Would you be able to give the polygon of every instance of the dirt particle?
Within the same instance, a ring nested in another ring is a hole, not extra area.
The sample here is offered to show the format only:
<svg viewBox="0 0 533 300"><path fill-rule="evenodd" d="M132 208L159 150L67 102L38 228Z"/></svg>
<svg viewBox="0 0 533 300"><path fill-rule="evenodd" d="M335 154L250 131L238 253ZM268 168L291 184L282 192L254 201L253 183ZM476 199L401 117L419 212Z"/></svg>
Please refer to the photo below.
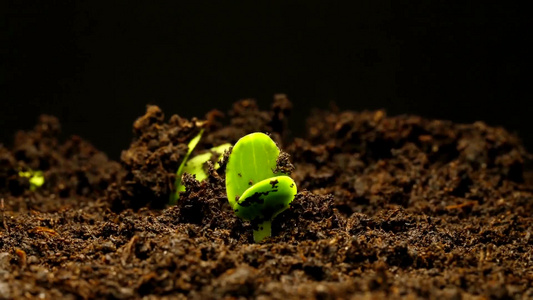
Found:
<svg viewBox="0 0 533 300"><path fill-rule="evenodd" d="M276 164L276 168L272 172L277 173L279 172L283 174L289 175L293 172L295 168L293 164L290 161L290 156L288 153L281 151L279 156L278 156Z"/></svg>
<svg viewBox="0 0 533 300"><path fill-rule="evenodd" d="M268 183L272 186L272 189L276 189L278 188L277 186L279 182L278 180L272 180ZM291 184L291 189L293 185L294 184Z"/></svg>

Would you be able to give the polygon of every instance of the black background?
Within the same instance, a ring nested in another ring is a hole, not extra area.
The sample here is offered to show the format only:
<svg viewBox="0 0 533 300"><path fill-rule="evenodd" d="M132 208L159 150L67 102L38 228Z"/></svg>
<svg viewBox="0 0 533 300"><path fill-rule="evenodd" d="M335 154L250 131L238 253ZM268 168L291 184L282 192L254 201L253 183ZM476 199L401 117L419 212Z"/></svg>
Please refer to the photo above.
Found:
<svg viewBox="0 0 533 300"><path fill-rule="evenodd" d="M264 109L269 107L273 94L283 92L294 102L295 110L291 125L297 135L304 131L303 120L312 107L327 108L332 100L342 109L358 110L384 108L392 115L406 113L470 123L481 119L492 125L501 125L521 136L531 151L533 145L530 122L531 118L530 55L531 26L526 8L511 2L422 1L361 1L347 5L331 1L209 1L146 1L141 4L130 1L1 1L0 123L1 127L0 143L10 144L16 130L32 128L39 113L54 114L60 118L65 136L77 134L87 139L116 159L132 138L131 123L143 113L147 103L160 104L167 116L176 113L184 117L203 116L211 107L227 111L235 100L254 97Z"/></svg>

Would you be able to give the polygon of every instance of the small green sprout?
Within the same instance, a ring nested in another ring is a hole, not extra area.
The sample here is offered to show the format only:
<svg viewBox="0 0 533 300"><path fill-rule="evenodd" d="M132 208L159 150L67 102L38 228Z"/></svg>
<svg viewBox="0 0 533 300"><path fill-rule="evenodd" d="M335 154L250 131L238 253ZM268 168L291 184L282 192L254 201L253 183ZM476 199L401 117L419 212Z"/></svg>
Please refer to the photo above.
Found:
<svg viewBox="0 0 533 300"><path fill-rule="evenodd" d="M173 205L176 204L179 198L179 193L185 191L185 186L181 183L182 174L187 173L195 175L197 181L204 181L208 176L204 169L204 164L215 156L220 158L224 151L230 148L231 144L227 143L216 147L211 148L208 152L200 154L188 160L190 155L199 142L203 133L203 128L199 134L190 141L188 145L188 151L178 169L175 182L175 190L170 197L169 204ZM219 169L218 158L214 168Z"/></svg>
<svg viewBox="0 0 533 300"><path fill-rule="evenodd" d="M227 143L211 148L208 152L200 154L192 158L185 163L182 174L185 173L194 174L197 181L201 181L205 180L208 176L204 168L205 163L213 158L218 159L214 166L217 170L219 167L219 161L221 158L223 153L231 147L231 144ZM177 190L178 192L185 191L185 186L180 184Z"/></svg>
<svg viewBox="0 0 533 300"><path fill-rule="evenodd" d="M181 185L181 177L183 174L186 162L187 162L188 158L192 152L199 142L203 133L203 129L189 142L188 146L188 150L178 169L176 174L175 187L175 191L170 195L169 204L172 205L176 204L177 201L179 197L179 191L178 191Z"/></svg>
<svg viewBox="0 0 533 300"><path fill-rule="evenodd" d="M232 149L226 168L226 189L229 202L236 215L243 219L251 221L253 228L254 242L260 242L265 238L271 236L271 223L274 218L289 207L297 192L296 184L293 179L277 170L277 160L280 154L280 150L275 143L268 135L261 133L252 133L241 138Z"/></svg>
<svg viewBox="0 0 533 300"><path fill-rule="evenodd" d="M31 170L27 171L19 171L18 175L21 177L29 178L30 187L30 191L34 191L35 190L43 185L45 181L44 176L42 171L34 171Z"/></svg>

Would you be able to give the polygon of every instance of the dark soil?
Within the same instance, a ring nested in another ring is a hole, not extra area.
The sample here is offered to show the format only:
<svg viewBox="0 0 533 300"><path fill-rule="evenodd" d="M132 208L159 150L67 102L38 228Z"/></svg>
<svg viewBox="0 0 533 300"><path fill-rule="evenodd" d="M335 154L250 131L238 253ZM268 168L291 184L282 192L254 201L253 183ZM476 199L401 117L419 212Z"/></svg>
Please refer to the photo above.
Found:
<svg viewBox="0 0 533 300"><path fill-rule="evenodd" d="M18 132L11 150L0 146L0 197L5 200L0 225L0 298L81 299L178 298L206 299L221 298L299 299L394 298L470 299L533 299L533 182L530 169L531 157L522 146L519 139L501 128L490 127L481 122L467 125L410 116L388 117L383 111L361 112L317 111L308 120L308 134L303 138L290 139L287 122L292 105L284 95L276 95L270 111L260 111L253 100L237 101L227 119L221 112L211 111L202 119L188 120L175 115L166 120L157 106L148 106L146 114L133 123L134 139L129 149L123 151L120 162L114 162L78 136L61 143L56 138L60 130L58 119L43 115L32 132ZM273 221L273 237L259 244L253 243L251 225L235 216L226 200L223 168L216 170L209 164L207 181L199 182L189 175L183 176L186 189L175 207L166 207L178 167L187 151L187 142L202 129L206 129L195 153L227 142L234 143L245 134L256 131L268 132L289 155L295 169L292 176L298 184L299 192L290 208ZM31 192L28 179L18 175L19 170L40 170L44 172L45 184Z"/></svg>

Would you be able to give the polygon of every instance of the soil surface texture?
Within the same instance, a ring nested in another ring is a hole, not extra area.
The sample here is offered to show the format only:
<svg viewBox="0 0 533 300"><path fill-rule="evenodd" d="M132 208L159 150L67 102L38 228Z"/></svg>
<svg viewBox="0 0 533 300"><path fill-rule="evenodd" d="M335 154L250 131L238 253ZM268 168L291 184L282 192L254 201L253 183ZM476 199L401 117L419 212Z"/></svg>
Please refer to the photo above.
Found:
<svg viewBox="0 0 533 300"><path fill-rule="evenodd" d="M203 118L186 119L176 115L166 118L158 106L147 106L146 114L133 121L133 139L129 148L123 151L119 162L114 161L78 136L59 142L60 123L55 117L42 115L32 131L16 133L12 147L0 146L0 299L362 299L533 299L533 180L530 156L517 137L503 129L491 127L482 122L461 124L412 116L387 116L384 111L316 111L308 118L307 133L301 138L292 138L288 125L292 105L285 95L275 95L270 110L260 110L254 100L239 100L228 114L213 110ZM188 142L203 130L203 135L192 156L224 143L234 143L242 136L256 131L269 133L284 152L281 168L295 165L292 174L299 191L290 208L276 217L272 224L272 237L254 244L251 224L235 216L226 199L223 164L216 170L212 161L205 164L208 178L201 183L187 173L181 178L187 190L180 194L178 204L169 208L167 204L174 187L176 172L188 150ZM28 175L42 170L45 181L41 187L33 185Z"/></svg>

